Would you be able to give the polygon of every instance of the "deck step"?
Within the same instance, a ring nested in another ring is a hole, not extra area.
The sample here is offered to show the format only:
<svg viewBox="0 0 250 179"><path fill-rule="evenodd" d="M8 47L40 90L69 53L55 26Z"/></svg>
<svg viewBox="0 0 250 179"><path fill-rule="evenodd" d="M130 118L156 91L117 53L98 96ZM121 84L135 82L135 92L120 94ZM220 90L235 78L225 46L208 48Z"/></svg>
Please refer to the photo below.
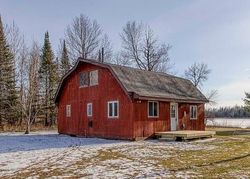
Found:
<svg viewBox="0 0 250 179"><path fill-rule="evenodd" d="M161 141L171 141L176 139L174 137L170 137L166 138L167 137L162 137L158 139Z"/></svg>

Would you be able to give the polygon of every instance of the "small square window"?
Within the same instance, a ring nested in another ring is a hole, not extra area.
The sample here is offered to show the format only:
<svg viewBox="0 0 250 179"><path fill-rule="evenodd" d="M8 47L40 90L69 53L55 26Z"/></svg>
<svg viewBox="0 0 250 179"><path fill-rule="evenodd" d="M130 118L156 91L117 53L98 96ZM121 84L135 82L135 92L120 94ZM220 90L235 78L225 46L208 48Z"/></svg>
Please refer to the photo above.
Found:
<svg viewBox="0 0 250 179"><path fill-rule="evenodd" d="M91 71L89 75L90 81L90 86L98 85L98 70L93 70L95 71Z"/></svg>
<svg viewBox="0 0 250 179"><path fill-rule="evenodd" d="M66 105L66 117L71 117L71 105Z"/></svg>
<svg viewBox="0 0 250 179"><path fill-rule="evenodd" d="M88 117L92 117L93 113L92 115L92 109L93 111L92 107L92 103L88 103L87 106L87 115Z"/></svg>
<svg viewBox="0 0 250 179"><path fill-rule="evenodd" d="M197 119L197 106L195 105L191 105L190 108L190 119L194 119L193 120Z"/></svg>
<svg viewBox="0 0 250 179"><path fill-rule="evenodd" d="M111 118L117 118L119 115L119 105L118 101L109 101L108 104L108 117Z"/></svg>
<svg viewBox="0 0 250 179"><path fill-rule="evenodd" d="M85 87L89 86L89 73L87 72L81 72L79 78L79 86L81 87Z"/></svg>
<svg viewBox="0 0 250 179"><path fill-rule="evenodd" d="M148 104L148 117L158 117L159 111L158 112L159 108L159 103L154 101L149 101Z"/></svg>

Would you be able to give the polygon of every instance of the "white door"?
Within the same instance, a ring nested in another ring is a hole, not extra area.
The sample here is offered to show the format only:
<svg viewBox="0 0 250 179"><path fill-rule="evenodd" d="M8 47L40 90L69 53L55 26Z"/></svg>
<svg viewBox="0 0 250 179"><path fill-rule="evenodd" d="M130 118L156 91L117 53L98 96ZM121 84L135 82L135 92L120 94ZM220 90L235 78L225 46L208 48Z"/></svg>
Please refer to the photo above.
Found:
<svg viewBox="0 0 250 179"><path fill-rule="evenodd" d="M178 104L176 103L171 103L170 106L170 112L171 126L171 131L173 131L177 130L178 118Z"/></svg>

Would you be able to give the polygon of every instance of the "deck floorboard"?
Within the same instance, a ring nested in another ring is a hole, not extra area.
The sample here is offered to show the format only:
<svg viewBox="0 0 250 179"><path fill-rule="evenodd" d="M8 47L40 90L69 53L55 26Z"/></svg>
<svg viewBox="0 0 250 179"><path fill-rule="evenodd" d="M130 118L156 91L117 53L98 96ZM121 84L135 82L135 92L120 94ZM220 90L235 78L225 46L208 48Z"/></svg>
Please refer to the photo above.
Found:
<svg viewBox="0 0 250 179"><path fill-rule="evenodd" d="M167 138L171 139L171 138L175 140L175 139L180 138L183 140L190 139L204 138L209 137L213 137L215 135L215 131L203 131L187 130L183 130L179 131L172 131L156 132L155 135L159 138Z"/></svg>

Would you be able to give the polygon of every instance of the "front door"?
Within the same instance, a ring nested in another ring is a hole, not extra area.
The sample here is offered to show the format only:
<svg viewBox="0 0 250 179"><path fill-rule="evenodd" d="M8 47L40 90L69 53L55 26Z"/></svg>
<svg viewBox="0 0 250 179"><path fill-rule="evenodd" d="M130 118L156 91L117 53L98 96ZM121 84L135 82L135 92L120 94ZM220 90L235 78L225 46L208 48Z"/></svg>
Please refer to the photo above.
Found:
<svg viewBox="0 0 250 179"><path fill-rule="evenodd" d="M171 126L171 131L173 131L177 130L178 118L178 103L171 103L170 106L170 112Z"/></svg>

